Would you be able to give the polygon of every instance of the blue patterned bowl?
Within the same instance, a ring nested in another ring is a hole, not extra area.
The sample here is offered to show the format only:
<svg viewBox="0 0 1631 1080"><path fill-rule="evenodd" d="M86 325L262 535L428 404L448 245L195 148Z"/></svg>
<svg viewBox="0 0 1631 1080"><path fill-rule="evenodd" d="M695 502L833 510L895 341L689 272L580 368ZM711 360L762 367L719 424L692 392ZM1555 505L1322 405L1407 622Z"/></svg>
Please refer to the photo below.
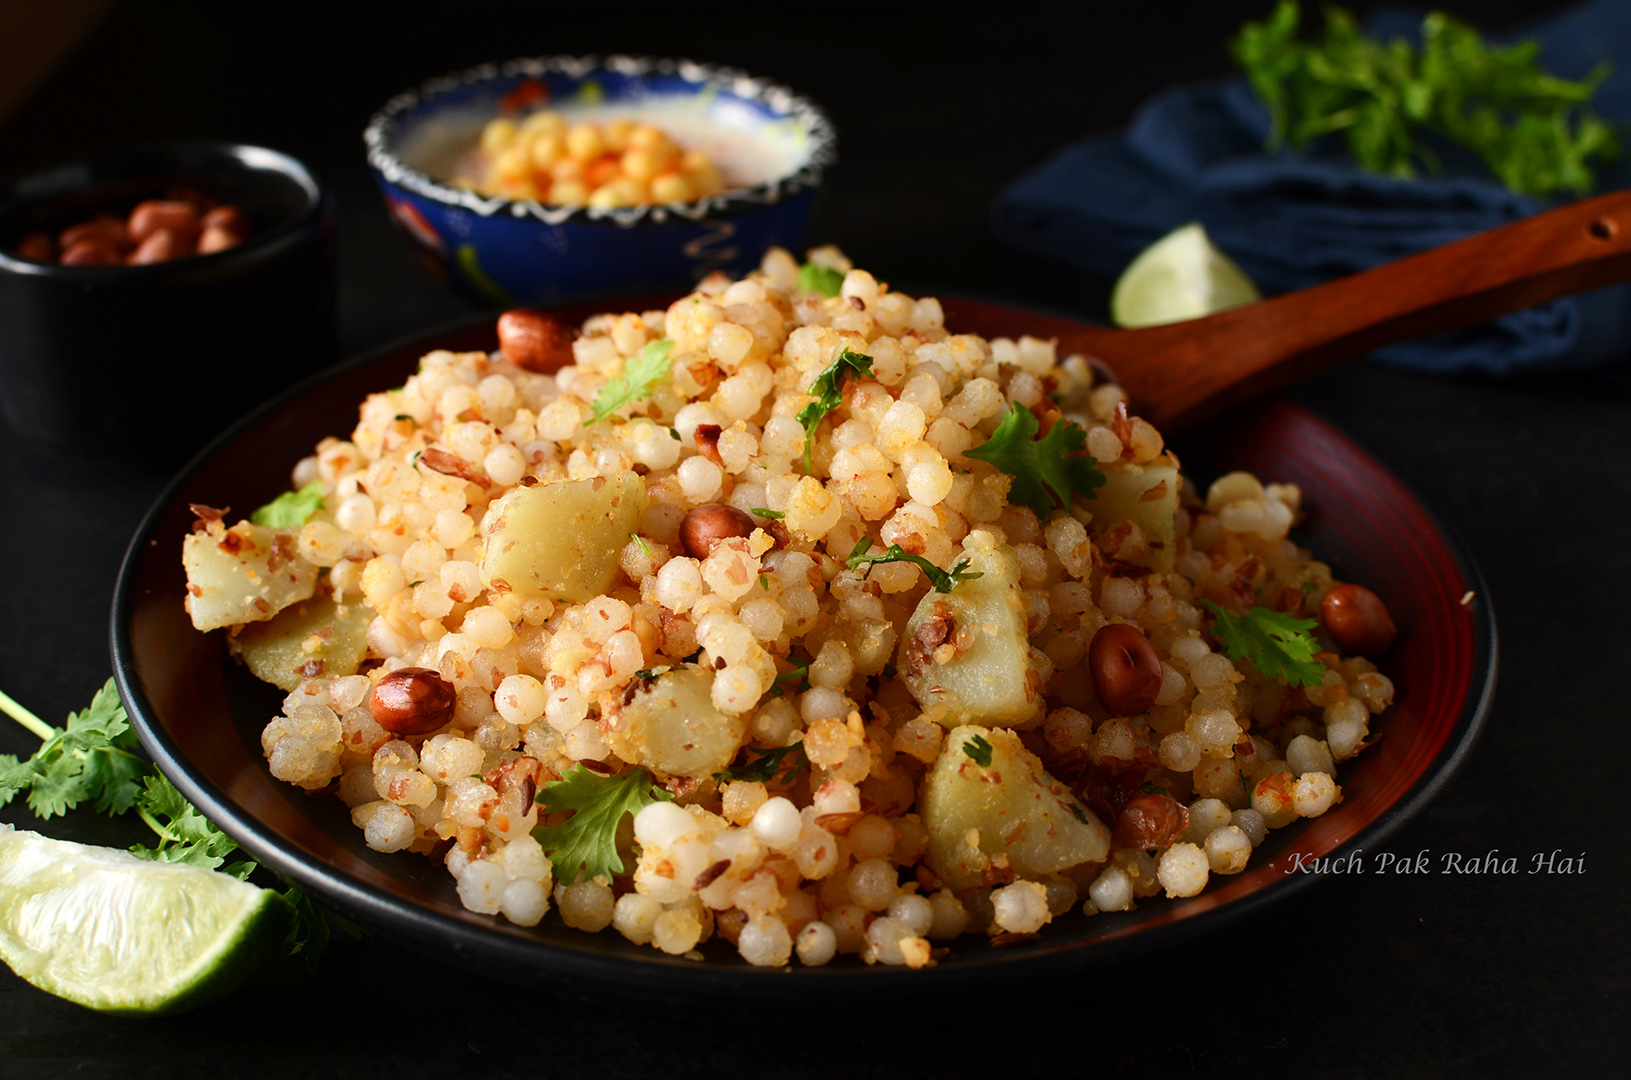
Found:
<svg viewBox="0 0 1631 1080"><path fill-rule="evenodd" d="M364 133L368 159L394 222L435 276L481 302L497 305L543 304L575 297L686 288L717 268L737 276L753 267L772 244L798 250L823 174L835 161L836 140L831 123L821 108L784 87L728 69L678 60L610 56L520 59L431 80L392 99L372 118ZM627 106L626 115L684 116L746 135L780 163L775 176L694 202L610 209L560 206L481 195L432 177L447 173L458 148L472 145L486 119L545 104L552 108Z"/></svg>

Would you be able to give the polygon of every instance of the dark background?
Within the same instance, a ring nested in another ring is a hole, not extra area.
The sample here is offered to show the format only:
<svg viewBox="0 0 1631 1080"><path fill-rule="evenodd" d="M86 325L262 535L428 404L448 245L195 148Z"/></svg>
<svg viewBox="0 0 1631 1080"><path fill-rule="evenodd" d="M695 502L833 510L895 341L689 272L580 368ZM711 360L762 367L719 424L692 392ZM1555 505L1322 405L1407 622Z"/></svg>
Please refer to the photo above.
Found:
<svg viewBox="0 0 1631 1080"><path fill-rule="evenodd" d="M1371 448L1467 541L1487 576L1502 635L1502 676L1486 736L1431 810L1396 836L1390 851L1505 855L1585 854L1583 875L1361 877L1329 880L1201 942L1058 982L1010 981L978 999L932 1003L818 1001L759 1010L692 1000L655 1007L606 998L579 1001L486 981L386 938L336 946L318 978L288 990L252 991L183 1018L145 1021L101 1017L43 994L0 969L0 1076L341 1076L726 1075L742 1070L858 1077L938 1073L1415 1076L1580 1075L1627 1050L1624 799L1628 574L1626 501L1631 492L1631 403L1607 381L1588 376L1434 380L1360 362L1308 381L1293 394ZM341 344L347 354L468 312L415 267L391 229L364 168L360 132L370 112L396 91L445 70L521 55L618 51L711 60L777 78L826 104L839 130L841 163L815 216L811 242L833 242L888 280L1102 316L1109 284L999 247L986 226L991 196L1065 140L1122 125L1142 98L1171 83L1226 75L1225 37L1268 3L1080 5L1081 15L1027 5L659 5L626 0L612 5L343 5L118 4L0 125L0 171L96 145L152 137L215 137L270 144L306 160L338 192ZM0 686L53 723L85 704L107 676L107 610L123 544L166 477L131 466L92 466L36 455L0 430ZM53 836L124 845L141 827L80 812L46 826ZM1490 30L1503 29L1551 5L1518 1L1446 5ZM0 5L0 35L29 34L28 5ZM0 752L31 753L24 731L0 723ZM30 828L27 808L14 804L0 818Z"/></svg>

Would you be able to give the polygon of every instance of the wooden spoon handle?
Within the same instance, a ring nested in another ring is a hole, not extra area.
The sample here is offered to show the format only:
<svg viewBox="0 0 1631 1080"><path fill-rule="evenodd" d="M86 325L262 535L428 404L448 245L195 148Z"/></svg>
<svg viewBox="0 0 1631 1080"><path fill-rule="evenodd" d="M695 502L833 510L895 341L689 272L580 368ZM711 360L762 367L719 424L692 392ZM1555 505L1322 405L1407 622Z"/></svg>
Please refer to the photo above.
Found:
<svg viewBox="0 0 1631 1080"><path fill-rule="evenodd" d="M1108 361L1139 412L1163 430L1176 429L1330 365L1397 342L1485 322L1506 313L1631 279L1631 192L1615 192L1550 211L1350 277L1189 322L1130 331L1087 333L1079 343L1061 339L1061 353L1078 348Z"/></svg>

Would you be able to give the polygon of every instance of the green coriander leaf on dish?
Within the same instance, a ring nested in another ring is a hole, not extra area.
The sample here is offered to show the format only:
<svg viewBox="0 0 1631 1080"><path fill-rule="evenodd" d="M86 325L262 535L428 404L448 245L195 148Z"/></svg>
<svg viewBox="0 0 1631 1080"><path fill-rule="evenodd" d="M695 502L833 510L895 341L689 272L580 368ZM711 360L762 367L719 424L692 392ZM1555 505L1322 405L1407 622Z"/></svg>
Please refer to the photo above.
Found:
<svg viewBox="0 0 1631 1080"><path fill-rule="evenodd" d="M839 295L845 277L844 273L834 268L822 266L812 262L806 262L800 267L797 285L799 291L803 293L816 293L828 299Z"/></svg>
<svg viewBox="0 0 1631 1080"><path fill-rule="evenodd" d="M740 765L734 765L722 772L713 775L717 781L754 781L764 783L774 780L782 769L784 760L791 755L798 755L790 765L789 779L799 771L807 762L801 742L787 746L771 749L756 747L745 748L745 752L761 755L750 762Z"/></svg>
<svg viewBox="0 0 1631 1080"><path fill-rule="evenodd" d="M750 513L756 516L768 519L777 520L785 518L785 513L772 510L766 508L756 507L750 509Z"/></svg>
<svg viewBox="0 0 1631 1080"><path fill-rule="evenodd" d="M601 421L620 408L650 395L657 384L669 376L672 369L671 352L675 342L665 338L647 343L640 352L626 361L623 371L600 388L593 401L590 423Z"/></svg>
<svg viewBox="0 0 1631 1080"><path fill-rule="evenodd" d="M1151 782L1146 782L1141 785L1140 791L1145 794L1152 794L1165 796L1169 795L1168 789L1158 784Z"/></svg>
<svg viewBox="0 0 1631 1080"><path fill-rule="evenodd" d="M337 931L350 940L359 941L369 933L352 921L326 907L296 887L291 886L280 894L295 910L295 920L283 942L283 951L286 955L299 957L309 973L317 973L321 959Z"/></svg>
<svg viewBox="0 0 1631 1080"><path fill-rule="evenodd" d="M964 743L962 748L965 755L983 768L989 768L992 762L993 746L983 736L975 735Z"/></svg>
<svg viewBox="0 0 1631 1080"><path fill-rule="evenodd" d="M1215 616L1213 632L1232 661L1248 660L1265 678L1284 678L1293 686L1315 685L1323 680L1326 668L1314 660L1320 646L1309 632L1317 624L1315 619L1302 619L1260 607L1254 607L1244 614L1232 614L1211 600L1202 600Z"/></svg>
<svg viewBox="0 0 1631 1080"><path fill-rule="evenodd" d="M272 528L295 528L305 524L323 508L325 491L322 481L314 481L297 490L286 492L253 512L250 520L255 524Z"/></svg>
<svg viewBox="0 0 1631 1080"><path fill-rule="evenodd" d="M1008 496L1011 503L1026 505L1044 522L1055 508L1068 507L1073 493L1096 499L1096 490L1106 482L1105 474L1096 468L1096 459L1083 452L1087 433L1077 424L1060 418L1043 438L1035 438L1040 426L1034 412L1016 401L992 435L984 444L966 451L965 456L982 460L1014 478Z"/></svg>
<svg viewBox="0 0 1631 1080"><path fill-rule="evenodd" d="M831 364L821 371L806 391L817 399L808 404L795 415L806 431L804 461L806 473L812 472L812 452L815 435L822 419L842 403L842 385L845 377L869 377L872 373L872 357L858 353L846 347Z"/></svg>
<svg viewBox="0 0 1631 1080"><path fill-rule="evenodd" d="M631 537L645 555L649 558L651 555L651 551L645 539L637 533L630 533Z"/></svg>
<svg viewBox="0 0 1631 1080"><path fill-rule="evenodd" d="M983 576L983 572L968 572L969 558L965 556L957 561L949 571L943 571L926 558L904 551L899 544L892 544L881 554L875 555L867 554L873 543L871 537L863 537L845 561L849 569L857 569L877 563L908 562L919 567L929 579L935 591L943 594L950 593L959 582Z"/></svg>
<svg viewBox="0 0 1631 1080"><path fill-rule="evenodd" d="M538 789L537 800L543 814L571 811L573 815L560 824L535 827L533 834L550 858L556 884L571 884L582 870L585 881L603 876L608 882L625 868L616 846L616 834L622 818L658 801L672 801L672 796L654 784L647 770L638 769L616 776L601 776L578 764L568 769L561 780L544 784Z"/></svg>

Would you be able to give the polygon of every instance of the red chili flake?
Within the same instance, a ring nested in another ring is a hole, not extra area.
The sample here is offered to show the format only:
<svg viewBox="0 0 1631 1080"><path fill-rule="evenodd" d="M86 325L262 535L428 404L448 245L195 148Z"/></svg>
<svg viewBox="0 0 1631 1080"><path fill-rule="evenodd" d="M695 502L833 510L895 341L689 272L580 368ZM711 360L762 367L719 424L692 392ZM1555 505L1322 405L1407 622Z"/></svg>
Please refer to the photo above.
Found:
<svg viewBox="0 0 1631 1080"><path fill-rule="evenodd" d="M230 507L218 509L201 504L189 503L189 510L195 515L196 519L192 526L192 533L205 532L210 524L221 521L224 515L229 511Z"/></svg>

